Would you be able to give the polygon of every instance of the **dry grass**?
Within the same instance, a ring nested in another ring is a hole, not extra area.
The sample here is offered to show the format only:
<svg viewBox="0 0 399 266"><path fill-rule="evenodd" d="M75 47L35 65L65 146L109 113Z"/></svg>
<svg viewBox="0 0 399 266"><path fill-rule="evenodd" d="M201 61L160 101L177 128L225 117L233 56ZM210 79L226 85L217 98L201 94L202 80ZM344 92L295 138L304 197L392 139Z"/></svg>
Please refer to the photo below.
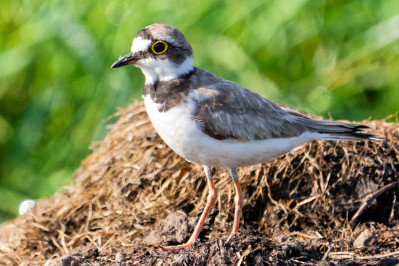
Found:
<svg viewBox="0 0 399 266"><path fill-rule="evenodd" d="M127 249L133 257L154 248L144 240L157 223L172 213L181 210L189 216L197 216L203 209L208 191L203 171L199 165L190 164L170 150L159 138L148 119L142 104L135 104L119 112L120 117L104 140L93 145L94 153L86 158L75 174L75 185L47 200L41 200L34 209L23 216L0 226L0 261L10 264L31 263L42 263L49 259L62 256L81 246L96 246L100 252L112 254ZM306 250L323 254L328 251L327 257L341 256L360 256L376 253L393 252L399 248L398 218L398 188L386 192L369 205L353 228L347 223L366 197L383 186L399 179L399 124L364 121L371 127L373 132L386 140L382 142L328 142L316 141L309 143L271 163L240 169L241 183L246 196L246 202L243 212L243 228L265 234L278 244L282 236L288 236L303 244ZM234 207L234 188L226 169L217 169L215 186L220 193L215 210L211 215L212 223L205 227L202 237L207 235L214 239L227 236L230 230ZM351 243L365 227L377 232L377 245L372 249L355 249Z"/></svg>

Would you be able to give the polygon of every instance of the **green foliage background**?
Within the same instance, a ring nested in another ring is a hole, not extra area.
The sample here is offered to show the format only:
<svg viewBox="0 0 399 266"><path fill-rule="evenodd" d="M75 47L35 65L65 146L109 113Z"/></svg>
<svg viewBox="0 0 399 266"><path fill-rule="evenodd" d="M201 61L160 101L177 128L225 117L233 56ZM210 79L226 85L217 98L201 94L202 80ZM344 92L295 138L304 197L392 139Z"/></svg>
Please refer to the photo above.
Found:
<svg viewBox="0 0 399 266"><path fill-rule="evenodd" d="M22 199L48 197L63 186L85 156L90 153L88 147L92 141L102 139L106 133L106 117L116 112L116 107L125 107L140 97L144 79L140 70L129 67L114 70L109 67L121 55L128 53L133 36L142 28L153 23L167 23L179 28L190 41L195 51L194 58L196 65L247 87L274 101L310 113L350 120L381 119L398 111L399 86L399 0L378 1L373 0L353 1L268 0L235 1L159 1L94 0L78 1L1 0L0 8L0 222L15 216Z"/></svg>

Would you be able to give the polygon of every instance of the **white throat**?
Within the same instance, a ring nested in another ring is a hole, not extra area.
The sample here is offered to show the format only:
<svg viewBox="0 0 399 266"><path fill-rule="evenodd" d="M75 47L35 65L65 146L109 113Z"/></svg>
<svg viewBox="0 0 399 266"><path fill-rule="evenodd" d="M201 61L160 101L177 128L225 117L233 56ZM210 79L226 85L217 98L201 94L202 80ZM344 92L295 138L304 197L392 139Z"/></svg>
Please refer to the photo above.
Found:
<svg viewBox="0 0 399 266"><path fill-rule="evenodd" d="M171 80L186 74L193 70L193 57L187 57L184 62L180 64L176 64L175 62L167 60L156 60L151 58L139 60L136 64L142 71L146 78L146 84L151 84L157 81L164 81Z"/></svg>
<svg viewBox="0 0 399 266"><path fill-rule="evenodd" d="M151 84L157 81L165 81L169 80L174 79L188 73L193 70L193 59L191 56L186 58L184 62L180 64L177 64L172 61L164 60L157 60L152 58L142 59L136 62L135 65L141 69L144 74L146 78L146 84ZM151 44L151 40L146 40L139 37L134 39L132 45L131 50L132 54L143 51L148 51Z"/></svg>

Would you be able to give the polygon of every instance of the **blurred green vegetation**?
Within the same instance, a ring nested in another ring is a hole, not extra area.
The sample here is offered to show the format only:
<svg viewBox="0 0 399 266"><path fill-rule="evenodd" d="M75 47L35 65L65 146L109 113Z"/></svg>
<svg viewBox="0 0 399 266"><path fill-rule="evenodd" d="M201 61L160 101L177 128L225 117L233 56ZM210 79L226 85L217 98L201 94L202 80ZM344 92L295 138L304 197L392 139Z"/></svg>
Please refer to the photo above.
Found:
<svg viewBox="0 0 399 266"><path fill-rule="evenodd" d="M263 0L241 1L140 1L110 0L67 1L1 0L0 6L0 160L0 222L15 216L22 199L48 197L64 185L85 156L90 153L88 147L92 141L102 139L106 133L106 117L116 112L116 107L125 107L140 97L144 81L143 73L132 67L110 70L110 65L120 56L128 53L133 36L142 28L153 23L167 23L179 28L193 45L195 64L253 90L274 101L306 112L346 120L381 119L398 111L399 86L399 2L395 0L380 1L370 0L357 1Z"/></svg>

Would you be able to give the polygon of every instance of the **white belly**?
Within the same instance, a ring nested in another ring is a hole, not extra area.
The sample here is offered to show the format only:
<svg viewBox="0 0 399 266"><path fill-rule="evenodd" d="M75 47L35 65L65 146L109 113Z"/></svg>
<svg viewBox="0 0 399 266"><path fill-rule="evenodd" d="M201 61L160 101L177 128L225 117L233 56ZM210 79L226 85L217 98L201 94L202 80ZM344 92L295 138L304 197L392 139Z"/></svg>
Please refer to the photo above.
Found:
<svg viewBox="0 0 399 266"><path fill-rule="evenodd" d="M214 139L203 133L192 117L193 107L191 103L185 103L170 109L166 112L158 112L158 105L151 100L150 95L147 95L144 99L147 112L152 123L159 135L172 150L189 161L209 166L218 166L232 168L243 166L247 166L271 161L283 154L307 141L313 139L312 133L306 132L300 136L292 138L284 138L264 140L258 140L242 142L223 141Z"/></svg>

